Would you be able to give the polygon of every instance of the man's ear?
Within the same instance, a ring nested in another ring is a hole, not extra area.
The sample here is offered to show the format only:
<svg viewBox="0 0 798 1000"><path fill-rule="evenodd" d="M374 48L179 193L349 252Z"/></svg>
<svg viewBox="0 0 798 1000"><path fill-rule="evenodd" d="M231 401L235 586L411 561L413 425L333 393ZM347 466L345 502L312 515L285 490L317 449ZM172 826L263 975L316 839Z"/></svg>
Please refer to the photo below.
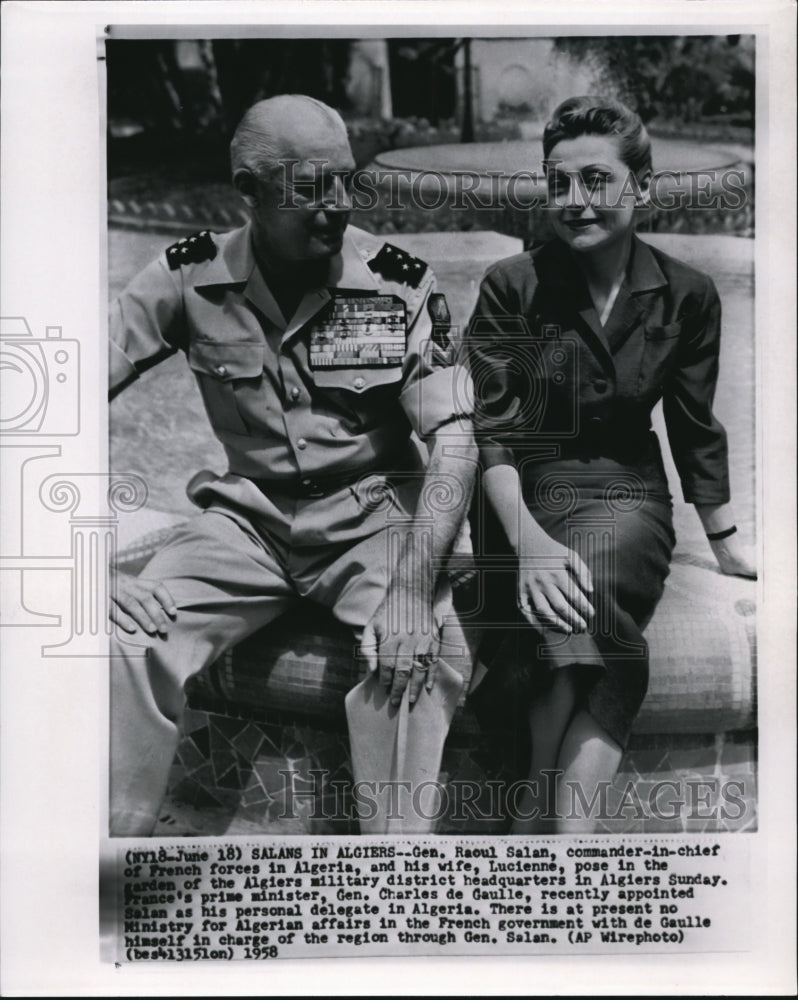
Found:
<svg viewBox="0 0 798 1000"><path fill-rule="evenodd" d="M235 171L233 178L233 182L236 189L248 207L252 209L256 207L258 203L258 187L256 178L250 169L243 167Z"/></svg>

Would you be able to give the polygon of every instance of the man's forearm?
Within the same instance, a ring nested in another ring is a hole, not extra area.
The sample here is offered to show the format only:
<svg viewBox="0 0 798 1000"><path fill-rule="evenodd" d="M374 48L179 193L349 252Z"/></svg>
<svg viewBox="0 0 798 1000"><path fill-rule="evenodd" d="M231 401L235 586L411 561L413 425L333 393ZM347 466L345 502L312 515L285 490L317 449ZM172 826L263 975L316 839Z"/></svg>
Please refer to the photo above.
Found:
<svg viewBox="0 0 798 1000"><path fill-rule="evenodd" d="M388 554L390 577L384 599L364 632L363 649L372 651L373 670L379 664L381 682L391 688L391 703L398 706L407 687L410 704L414 703L423 687L431 689L434 682L439 639L434 620L434 604L437 580L468 512L476 473L477 452L470 425L458 439L434 437L429 445L429 458L413 517L406 522L400 544ZM389 532L392 547L397 534Z"/></svg>
<svg viewBox="0 0 798 1000"><path fill-rule="evenodd" d="M417 507L401 552L392 585L410 590L415 598L427 604L431 603L438 574L442 568L468 513L475 481L477 462L477 448L469 424L458 440L449 435L434 437L429 445L430 456L419 494Z"/></svg>

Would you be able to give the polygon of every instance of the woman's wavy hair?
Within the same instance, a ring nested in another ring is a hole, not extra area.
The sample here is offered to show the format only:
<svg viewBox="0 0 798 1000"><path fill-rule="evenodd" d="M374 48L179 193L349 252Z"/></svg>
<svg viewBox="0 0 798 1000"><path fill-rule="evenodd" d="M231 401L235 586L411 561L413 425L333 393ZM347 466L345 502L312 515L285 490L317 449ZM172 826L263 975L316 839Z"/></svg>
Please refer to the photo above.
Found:
<svg viewBox="0 0 798 1000"><path fill-rule="evenodd" d="M618 138L620 157L638 178L652 167L651 142L645 127L637 114L621 102L613 99L588 95L569 98L560 104L545 127L543 137L544 160L548 160L553 149L559 142L585 135L613 136Z"/></svg>

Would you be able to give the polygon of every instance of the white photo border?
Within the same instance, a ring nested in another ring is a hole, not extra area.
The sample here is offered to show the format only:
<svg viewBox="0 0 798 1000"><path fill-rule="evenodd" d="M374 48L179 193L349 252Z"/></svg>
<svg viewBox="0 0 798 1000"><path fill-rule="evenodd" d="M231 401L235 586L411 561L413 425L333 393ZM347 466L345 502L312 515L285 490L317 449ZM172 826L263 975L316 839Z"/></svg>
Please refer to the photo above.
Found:
<svg viewBox="0 0 798 1000"><path fill-rule="evenodd" d="M752 922L750 952L736 954L630 955L593 958L338 959L275 963L267 971L249 965L115 966L100 962L98 919L99 845L105 835L108 685L102 652L67 659L43 658L37 629L2 629L2 990L21 995L244 995L261 992L295 994L322 989L328 993L475 994L789 993L794 989L795 783L795 517L795 164L795 43L793 3L682 2L622 3L503 3L500 13L507 23L498 25L493 5L432 0L425 4L381 2L274 3L10 2L3 6L2 67L2 314L24 316L37 337L53 325L78 342L83 357L79 436L58 438L64 473L107 472L107 421L105 363L106 251L103 83L96 63L104 25L125 25L145 36L198 37L202 28L227 24L231 37L259 22L328 35L333 23L344 33L446 33L502 34L754 32L758 44L756 300L758 431L759 604L760 824L754 839L751 907L739 919ZM36 592L62 608L69 582L61 571L37 578Z"/></svg>

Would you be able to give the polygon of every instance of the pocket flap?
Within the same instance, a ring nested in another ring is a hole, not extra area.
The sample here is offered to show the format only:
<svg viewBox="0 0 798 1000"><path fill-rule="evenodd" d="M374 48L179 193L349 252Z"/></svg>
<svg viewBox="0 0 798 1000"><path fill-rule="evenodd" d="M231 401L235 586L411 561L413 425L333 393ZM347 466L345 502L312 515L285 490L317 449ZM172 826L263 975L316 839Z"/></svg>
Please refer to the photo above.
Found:
<svg viewBox="0 0 798 1000"><path fill-rule="evenodd" d="M645 338L648 340L665 340L675 338L679 336L683 325L679 322L669 324L660 326L650 326L645 328Z"/></svg>
<svg viewBox="0 0 798 1000"><path fill-rule="evenodd" d="M381 368L356 367L352 368L325 369L321 368L312 370L312 376L315 384L322 388L331 388L348 390L358 394L363 393L374 387L397 382L401 380L403 372L401 364L393 366L388 366Z"/></svg>
<svg viewBox="0 0 798 1000"><path fill-rule="evenodd" d="M229 381L234 379L253 378L260 376L263 370L265 354L265 345L258 343L222 343L201 341L190 344L188 357L189 365L193 370L207 374L221 381Z"/></svg>

